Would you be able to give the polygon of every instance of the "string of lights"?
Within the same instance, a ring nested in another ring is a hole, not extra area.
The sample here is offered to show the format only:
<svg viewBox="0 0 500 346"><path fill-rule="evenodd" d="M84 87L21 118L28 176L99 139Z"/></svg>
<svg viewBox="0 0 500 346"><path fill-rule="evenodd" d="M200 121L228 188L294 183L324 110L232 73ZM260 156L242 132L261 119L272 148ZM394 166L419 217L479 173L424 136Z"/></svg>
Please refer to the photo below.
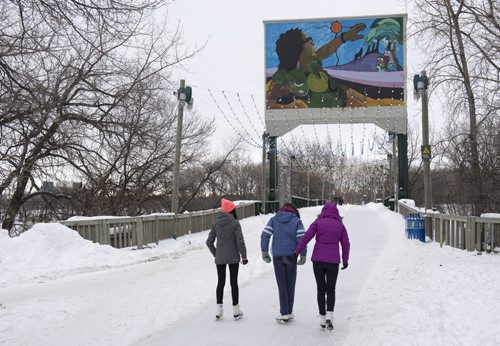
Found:
<svg viewBox="0 0 500 346"><path fill-rule="evenodd" d="M252 121L246 110L246 108L243 103L240 97L240 93L236 93L239 103L243 111L243 112L247 119L250 125L257 135L258 138L263 130L258 132ZM264 128L265 130L265 125Z"/></svg>
<svg viewBox="0 0 500 346"><path fill-rule="evenodd" d="M331 145L332 147L333 140L330 131L328 123L328 121L326 113L326 107L322 107L323 114L326 126L327 138L328 144L333 155L334 150L333 152ZM336 99L337 101L337 96Z"/></svg>
<svg viewBox="0 0 500 346"><path fill-rule="evenodd" d="M234 117L239 124L240 126L248 136L248 140L249 138L257 147L261 147L260 146L259 142L252 138L254 137L247 131L246 126L245 126L242 124L228 99L226 94L225 91L223 91L221 92L230 110L234 116ZM260 137L258 132L256 130L257 135L257 138Z"/></svg>
<svg viewBox="0 0 500 346"><path fill-rule="evenodd" d="M316 141L318 144L320 143L319 138L318 136L316 127L314 117L313 110L312 108L308 108L310 109L311 121L313 126L313 130ZM322 104L324 100L324 98L323 97L321 100Z"/></svg>
<svg viewBox="0 0 500 346"><path fill-rule="evenodd" d="M309 110L295 107L296 116L291 116L293 109L283 106L279 109L272 109L267 105L266 120L256 103L255 95L236 92L232 96L228 90L220 90L196 86L208 90L212 102L228 124L241 140L253 147L268 150L268 143L262 140L262 135L268 127L270 133L284 133L283 124L287 132L277 138L280 148L287 148L276 152L282 155L296 153L296 158L301 156L299 148L305 145L310 147L314 145L323 146L320 137L327 143L331 156L340 155L345 157L349 143L344 143L343 138L347 132L342 123L350 127L350 138L351 156L356 156L356 152L361 156L367 155L367 150L372 151L376 149L375 144L379 148L384 147L384 142L378 143L378 128L381 124L385 124L385 132L394 131L398 128L398 124L401 108L394 98L396 90L391 90L392 97L381 99L381 89L379 88L376 102L371 103L366 91L358 97L355 93L349 94L348 104L349 110L345 108L341 110L341 106L338 102L338 97L335 98L337 111L338 137L332 133L329 125L335 118L333 107L309 108ZM372 130L367 127L367 122L374 123L373 139L367 138L367 131ZM305 126L309 124L313 127L306 133ZM325 124L326 128L321 128L321 137L318 124ZM356 124L362 124L362 129L354 128ZM221 92L225 105L220 100L221 96L216 91ZM257 116L249 114L249 106L254 108L250 111ZM356 150L356 144L360 145L360 151ZM382 108L387 114L381 115ZM361 139L355 141L361 133ZM236 101L240 104L235 107ZM321 102L326 102L322 97ZM289 140L285 141L288 136Z"/></svg>
<svg viewBox="0 0 500 346"><path fill-rule="evenodd" d="M213 101L222 115L226 121L231 127L233 130L239 137L242 140L253 147L262 148L262 146L258 144L256 146L255 144L248 141L236 128L222 109L217 101L215 97L210 89L207 89Z"/></svg>
<svg viewBox="0 0 500 346"><path fill-rule="evenodd" d="M256 113L257 114L264 129L266 128L266 127L263 120L262 120L263 118L260 113L260 111L259 111L257 106L253 95L251 94L250 96L252 100L253 105L255 109Z"/></svg>

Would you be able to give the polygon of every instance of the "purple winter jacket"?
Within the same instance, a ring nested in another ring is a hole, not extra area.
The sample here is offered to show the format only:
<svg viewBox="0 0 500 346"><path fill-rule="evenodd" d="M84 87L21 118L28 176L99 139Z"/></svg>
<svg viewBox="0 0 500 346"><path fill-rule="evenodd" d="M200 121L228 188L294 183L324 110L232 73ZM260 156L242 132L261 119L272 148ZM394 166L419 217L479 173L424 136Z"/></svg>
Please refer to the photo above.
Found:
<svg viewBox="0 0 500 346"><path fill-rule="evenodd" d="M342 262L347 265L349 258L350 244L346 228L343 224L338 210L336 204L332 202L328 202L323 207L320 215L310 226L296 249L296 253L301 253L311 239L316 235L316 242L311 259L314 262L340 263L339 242L341 243L342 249Z"/></svg>

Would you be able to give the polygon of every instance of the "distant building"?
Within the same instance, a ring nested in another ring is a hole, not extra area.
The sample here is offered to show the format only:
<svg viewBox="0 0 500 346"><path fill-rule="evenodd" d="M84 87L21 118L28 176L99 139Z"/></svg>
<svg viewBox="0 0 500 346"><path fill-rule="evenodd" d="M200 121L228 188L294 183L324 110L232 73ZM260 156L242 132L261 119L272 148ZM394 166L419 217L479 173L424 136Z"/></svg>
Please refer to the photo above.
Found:
<svg viewBox="0 0 500 346"><path fill-rule="evenodd" d="M74 190L81 189L82 185L82 182L68 181L59 181L57 184L57 188L59 189L63 189L67 190L69 189Z"/></svg>
<svg viewBox="0 0 500 346"><path fill-rule="evenodd" d="M54 190L54 182L47 181L43 181L42 184L41 190L45 192L50 192L51 194Z"/></svg>

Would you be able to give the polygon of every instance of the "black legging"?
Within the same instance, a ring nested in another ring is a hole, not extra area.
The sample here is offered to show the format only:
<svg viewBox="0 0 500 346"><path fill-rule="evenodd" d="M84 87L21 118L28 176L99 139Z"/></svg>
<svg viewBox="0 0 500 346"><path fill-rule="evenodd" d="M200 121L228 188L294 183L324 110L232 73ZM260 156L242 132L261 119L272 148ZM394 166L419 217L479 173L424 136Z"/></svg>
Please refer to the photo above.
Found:
<svg viewBox="0 0 500 346"><path fill-rule="evenodd" d="M339 268L339 264L332 263L318 262L313 262L313 268L316 281L317 285L317 299L319 310L320 315L326 315L325 306L325 294L327 295L326 304L326 311L334 311L335 301L335 291L336 283L338 275Z"/></svg>
<svg viewBox="0 0 500 346"><path fill-rule="evenodd" d="M239 298L238 281L237 279L238 275L239 263L234 263L232 264L228 264L229 268L231 289L233 306L238 305ZM223 304L223 295L226 278L226 264L217 265L218 282L217 286L216 293L217 304Z"/></svg>

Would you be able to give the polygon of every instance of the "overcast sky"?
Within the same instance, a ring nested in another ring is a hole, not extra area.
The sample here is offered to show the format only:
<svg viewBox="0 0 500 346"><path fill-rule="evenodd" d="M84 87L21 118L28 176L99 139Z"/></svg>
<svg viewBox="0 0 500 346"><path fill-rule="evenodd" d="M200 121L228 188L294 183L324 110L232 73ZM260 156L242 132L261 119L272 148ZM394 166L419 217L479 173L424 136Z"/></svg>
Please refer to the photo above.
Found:
<svg viewBox="0 0 500 346"><path fill-rule="evenodd" d="M254 158L258 158L261 150L256 147L263 130L265 78L264 71L264 28L263 21L272 20L331 18L399 14L408 13L404 0L389 0L365 1L359 0L337 1L309 0L305 1L267 0L242 1L228 0L175 0L168 8L168 18L173 23L180 21L184 31L184 40L187 47L199 46L208 43L201 53L184 64L188 71L176 71L176 79L185 78L187 85L193 86L193 95L195 102L195 108L201 116L209 118L214 116L217 129L212 142L213 151L220 150L226 140L237 136L235 129L250 143L246 145ZM356 125L353 130L349 125L335 126L329 125L327 131L331 131L333 138L341 136L351 156L351 142L355 143L357 155L361 155L360 142L363 137L369 142L372 138L375 130L370 126L363 130L362 125ZM407 73L409 84L413 76L423 67L418 62L418 53L410 43L407 52ZM413 100L412 90L408 89L407 102L410 123L417 120L419 104ZM298 141L305 136L312 140L316 135L315 130L310 125L306 128L293 130ZM321 137L326 127L317 125ZM431 127L434 120L431 114ZM355 140L350 139L353 132ZM363 155L368 154L365 148Z"/></svg>

